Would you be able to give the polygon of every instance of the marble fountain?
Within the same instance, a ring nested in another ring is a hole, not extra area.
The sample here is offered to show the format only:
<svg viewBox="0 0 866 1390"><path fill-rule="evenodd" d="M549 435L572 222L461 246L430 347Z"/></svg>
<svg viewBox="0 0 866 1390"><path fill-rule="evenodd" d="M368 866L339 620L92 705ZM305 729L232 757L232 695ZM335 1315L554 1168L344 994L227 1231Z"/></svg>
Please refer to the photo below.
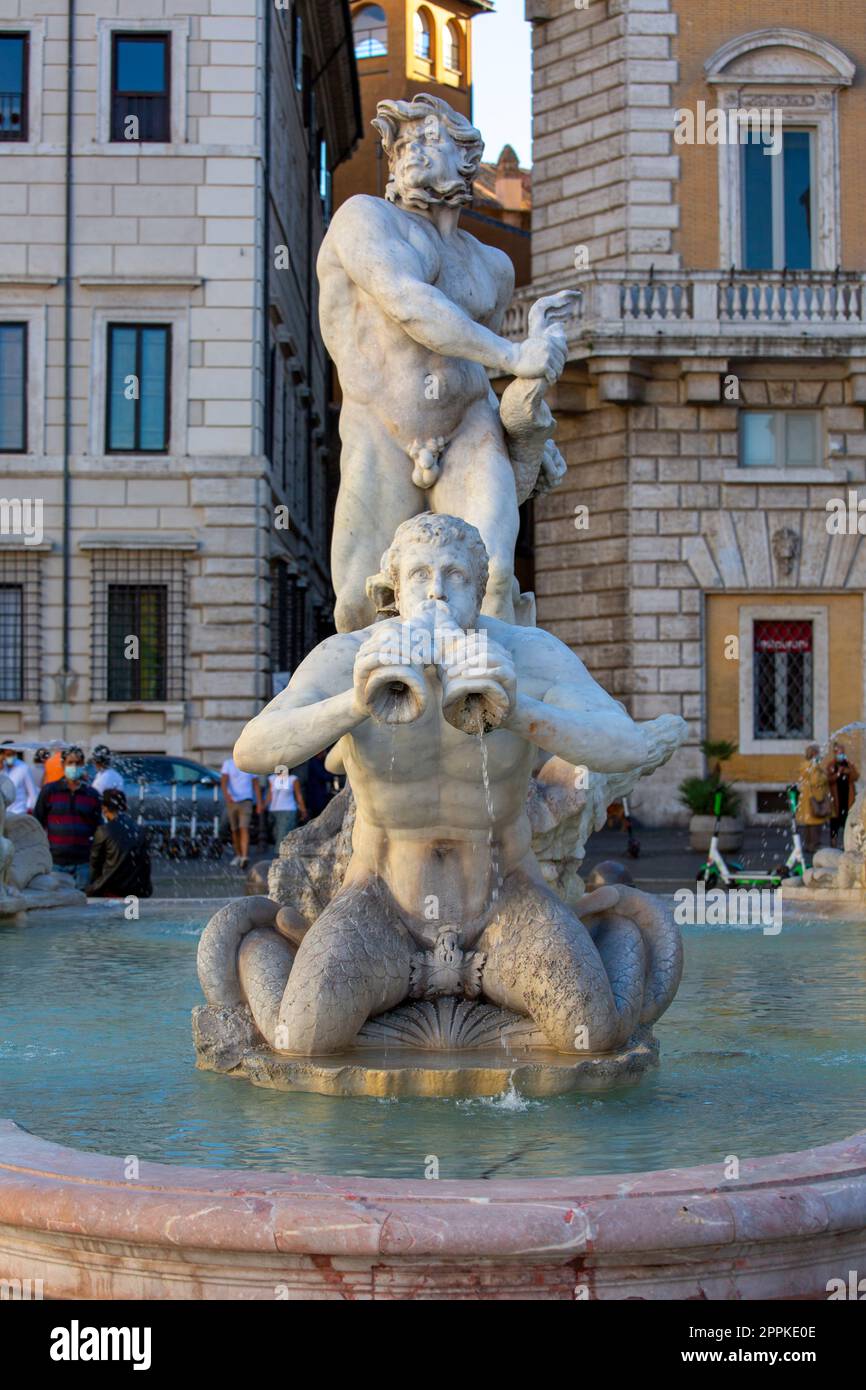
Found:
<svg viewBox="0 0 866 1390"><path fill-rule="evenodd" d="M586 892L578 871L585 841L614 797L626 794L673 754L688 732L675 715L636 724L561 642L535 625L533 595L520 593L512 571L520 501L556 485L565 473L545 395L564 367L570 290L537 301L522 344L500 336L514 281L509 260L458 227L482 146L477 130L435 97L380 103L376 123L391 170L385 198L354 197L336 213L319 256L322 329L342 383L341 476L332 554L337 632L309 654L285 689L239 734L234 759L255 774L295 766L325 747L348 787L316 822L285 838L264 895L228 903L201 930L173 904L148 905L139 922L80 923L72 936L38 924L19 950L41 1000L12 1007L11 1120L0 1129L0 1275L43 1279L47 1296L95 1298L815 1298L866 1258L866 1138L859 1076L866 1047L857 928L793 923L781 946L752 933L696 931L686 942L687 977L679 999L684 944L668 903L616 881ZM68 1075L64 1041L95 1009L93 970L99 980L98 1028ZM196 1071L179 1031L189 1003L195 937L202 1002L192 1010ZM43 1001L60 976L74 998L52 1032ZM37 1046L46 1033L56 1042L53 1062ZM489 377L513 378L498 400Z"/></svg>

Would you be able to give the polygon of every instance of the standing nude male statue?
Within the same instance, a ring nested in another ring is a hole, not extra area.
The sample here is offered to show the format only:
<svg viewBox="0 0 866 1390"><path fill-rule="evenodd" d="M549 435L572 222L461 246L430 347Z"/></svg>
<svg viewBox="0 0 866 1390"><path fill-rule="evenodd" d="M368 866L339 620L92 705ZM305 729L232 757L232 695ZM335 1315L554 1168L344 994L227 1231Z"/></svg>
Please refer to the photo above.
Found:
<svg viewBox="0 0 866 1390"><path fill-rule="evenodd" d="M649 770L663 763L685 736L686 726L676 715L638 724L593 680L580 660L553 635L478 615L489 569L486 550L477 529L458 519L427 512L401 524L380 564L391 580L399 616L328 638L300 665L287 688L244 728L233 753L239 768L256 773L300 762L338 739L357 805L351 859L341 886L297 946L252 914L216 916L201 937L199 974L211 1005L247 1001L261 1035L279 1052L312 1056L347 1049L367 1020L415 997L464 993L530 1018L558 1051L609 1051L664 1012L677 987L681 965L679 935L649 897L632 890L625 902L612 887L588 896L583 920L547 887L532 850L526 802L530 776L542 752L600 771ZM482 739L463 731L460 706L483 711L487 732Z"/></svg>
<svg viewBox="0 0 866 1390"><path fill-rule="evenodd" d="M365 627L375 616L364 586L399 523L423 510L463 516L480 530L491 561L483 612L513 621L513 561L518 522L514 473L498 405L486 371L552 384L562 371L566 356L565 334L554 324L516 344L501 336L502 321L514 289L513 265L502 251L485 245L458 226L461 207L472 202L472 181L484 147L478 130L439 98L423 94L412 101L381 101L375 122L391 169L385 199L364 195L352 196L335 214L319 252L320 316L324 341L335 362L341 385L341 480L333 531L332 564L338 632Z"/></svg>

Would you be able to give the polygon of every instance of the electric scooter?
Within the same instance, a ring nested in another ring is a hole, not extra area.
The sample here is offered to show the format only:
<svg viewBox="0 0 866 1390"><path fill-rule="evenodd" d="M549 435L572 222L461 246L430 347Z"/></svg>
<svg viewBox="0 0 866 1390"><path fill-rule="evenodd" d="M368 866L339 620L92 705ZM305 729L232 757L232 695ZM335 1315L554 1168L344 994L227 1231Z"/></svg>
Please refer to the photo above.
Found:
<svg viewBox="0 0 866 1390"><path fill-rule="evenodd" d="M722 793L717 791L714 801L715 823L711 840L708 859L698 872L697 881L703 881L708 887L721 886L725 888L778 887L786 877L802 877L806 866L799 829L796 820L797 794L794 786L789 786L786 790L790 810L791 824L792 849L785 863L768 872L748 870L735 861L727 863L719 847L719 837L722 802Z"/></svg>

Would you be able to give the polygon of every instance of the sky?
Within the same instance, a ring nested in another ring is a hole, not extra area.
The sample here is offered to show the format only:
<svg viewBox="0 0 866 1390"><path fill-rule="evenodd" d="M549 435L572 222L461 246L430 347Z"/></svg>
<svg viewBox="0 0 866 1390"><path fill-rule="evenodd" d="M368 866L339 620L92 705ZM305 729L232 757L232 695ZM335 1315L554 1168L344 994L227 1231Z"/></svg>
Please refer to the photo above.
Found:
<svg viewBox="0 0 866 1390"><path fill-rule="evenodd" d="M523 165L529 167L531 159L531 27L524 19L524 0L497 0L495 13L479 14L472 22L473 30L474 120L485 139L485 159L492 162L497 159L504 144L511 143Z"/></svg>

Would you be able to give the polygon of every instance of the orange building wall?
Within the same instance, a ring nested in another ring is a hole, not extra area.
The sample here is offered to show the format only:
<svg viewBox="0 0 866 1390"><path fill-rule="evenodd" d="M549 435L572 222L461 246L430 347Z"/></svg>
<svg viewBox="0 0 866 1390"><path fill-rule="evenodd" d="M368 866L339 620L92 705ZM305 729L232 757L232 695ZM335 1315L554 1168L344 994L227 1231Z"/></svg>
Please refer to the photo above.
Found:
<svg viewBox="0 0 866 1390"><path fill-rule="evenodd" d="M409 100L421 92L428 92L445 100L461 114L471 118L471 31L470 10L457 0L451 5L417 4L415 0L378 0L388 17L388 56L357 59L362 105L364 137L351 158L335 171L333 190L335 208L355 194L363 193L383 195L387 178L387 162L381 154L378 136L370 127L378 102L386 99ZM435 22L434 70L432 76L424 73L413 52L413 16L418 7L429 11ZM442 35L447 21L456 18L464 32L463 72L459 80L444 70L442 63ZM351 6L353 14L364 7L362 3Z"/></svg>
<svg viewBox="0 0 866 1390"><path fill-rule="evenodd" d="M695 110L698 99L715 106L714 87L705 84L703 64L721 45L736 36L777 24L800 29L837 45L858 65L853 85L839 94L842 225L841 229L842 269L866 270L866 160L863 153L866 140L866 0L763 0L759 6L736 0L713 0L712 4L688 0L674 0L679 25L673 48L680 65L680 81L673 89L673 106ZM682 162L678 190L682 221L674 242L686 269L718 268L719 254L717 147L704 145L674 146Z"/></svg>
<svg viewBox="0 0 866 1390"><path fill-rule="evenodd" d="M840 594L786 590L771 594L762 590L759 601L790 602L826 607L828 614L828 644L829 662L828 683L830 732L862 717L862 683L860 676L862 661L863 599L861 594ZM707 739L737 742L739 734L739 662L724 657L727 636L739 633L739 608L756 602L756 593L715 593L707 596L706 623ZM794 780L802 756L738 753L725 764L725 778L731 781L782 783Z"/></svg>
<svg viewBox="0 0 866 1390"><path fill-rule="evenodd" d="M386 99L410 100L423 91L445 99L454 110L472 119L472 48L474 23L484 24L484 14L458 0L436 5L425 0L379 0L388 18L388 55L357 60L361 96L364 137L350 160L334 171L333 200L335 210L350 197L360 193L384 196L388 170L377 133L370 127L379 101ZM462 219L462 226L480 241L506 251L515 266L515 282L518 287L531 281L531 238L520 231L492 217L480 217L467 208ZM433 61L426 73L414 54L414 12L423 7L433 18L435 39ZM443 66L444 32L448 21L456 19L463 31L462 73L458 77ZM363 3L352 4L353 15L365 7Z"/></svg>

